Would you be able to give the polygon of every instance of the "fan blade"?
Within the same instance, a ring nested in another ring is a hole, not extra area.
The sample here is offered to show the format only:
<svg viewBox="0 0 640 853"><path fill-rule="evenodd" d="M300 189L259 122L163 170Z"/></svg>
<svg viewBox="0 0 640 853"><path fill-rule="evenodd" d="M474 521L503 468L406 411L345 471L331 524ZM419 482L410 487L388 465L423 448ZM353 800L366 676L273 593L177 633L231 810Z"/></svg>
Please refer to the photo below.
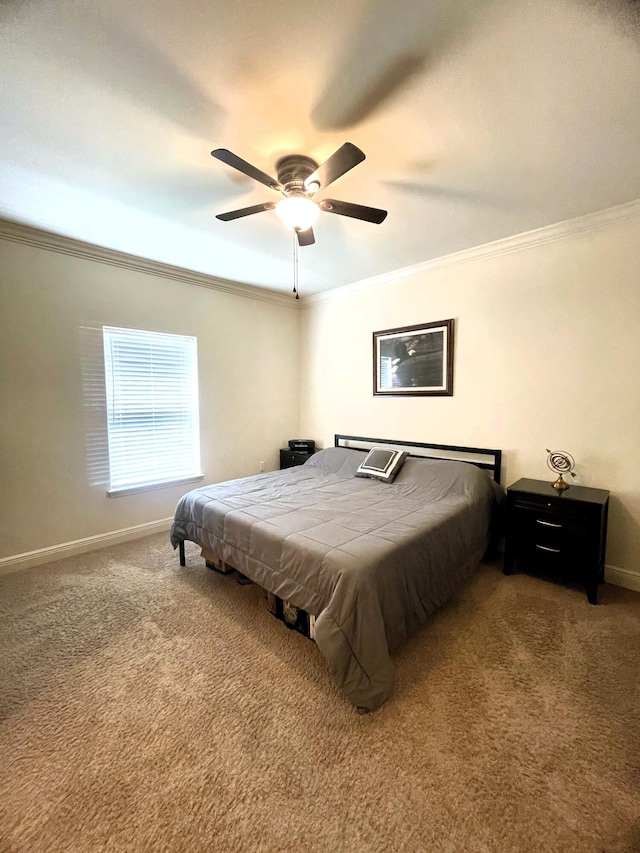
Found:
<svg viewBox="0 0 640 853"><path fill-rule="evenodd" d="M211 152L212 156L219 160L272 189L280 191L284 190L281 184L274 178L263 172L241 158L226 149L216 149Z"/></svg>
<svg viewBox="0 0 640 853"><path fill-rule="evenodd" d="M271 210L275 208L275 203L268 202L265 203L216 215L216 218L222 221L229 221L257 213Z"/></svg>
<svg viewBox="0 0 640 853"><path fill-rule="evenodd" d="M315 240L313 230L311 226L307 230L301 231L296 231L297 235L298 241L299 246L306 246L314 244Z"/></svg>
<svg viewBox="0 0 640 853"><path fill-rule="evenodd" d="M358 219L376 224L382 223L385 219L387 215L387 211L379 209L343 201L332 199L325 199L318 203L322 210L333 213Z"/></svg>
<svg viewBox="0 0 640 853"><path fill-rule="evenodd" d="M365 155L361 150L351 143L345 143L332 155L312 174L305 180L305 186L308 190L312 184L319 184L323 189L336 180L365 159Z"/></svg>

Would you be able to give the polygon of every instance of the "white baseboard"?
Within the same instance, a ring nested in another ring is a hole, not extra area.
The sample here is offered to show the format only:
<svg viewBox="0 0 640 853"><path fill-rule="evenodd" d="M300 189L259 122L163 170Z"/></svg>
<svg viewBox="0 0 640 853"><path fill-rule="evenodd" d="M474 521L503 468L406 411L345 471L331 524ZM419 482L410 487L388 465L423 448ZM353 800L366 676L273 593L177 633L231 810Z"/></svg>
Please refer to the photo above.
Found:
<svg viewBox="0 0 640 853"><path fill-rule="evenodd" d="M605 581L614 585L640 592L640 574L632 571L607 565L605 568Z"/></svg>
<svg viewBox="0 0 640 853"><path fill-rule="evenodd" d="M0 575L5 574L59 560L67 557L92 551L112 545L133 540L156 533L169 531L174 518L168 518L89 537L0 559Z"/></svg>

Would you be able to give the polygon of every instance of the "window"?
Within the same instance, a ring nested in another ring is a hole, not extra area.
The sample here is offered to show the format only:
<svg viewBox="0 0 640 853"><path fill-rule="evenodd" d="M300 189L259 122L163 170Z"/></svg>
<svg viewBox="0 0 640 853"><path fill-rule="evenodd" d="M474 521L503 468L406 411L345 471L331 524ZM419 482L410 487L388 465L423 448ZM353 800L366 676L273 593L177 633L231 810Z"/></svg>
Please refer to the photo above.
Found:
<svg viewBox="0 0 640 853"><path fill-rule="evenodd" d="M110 480L109 494L121 494L141 488L194 479L201 477L200 466L197 360L197 339L191 337L103 326L108 433Z"/></svg>

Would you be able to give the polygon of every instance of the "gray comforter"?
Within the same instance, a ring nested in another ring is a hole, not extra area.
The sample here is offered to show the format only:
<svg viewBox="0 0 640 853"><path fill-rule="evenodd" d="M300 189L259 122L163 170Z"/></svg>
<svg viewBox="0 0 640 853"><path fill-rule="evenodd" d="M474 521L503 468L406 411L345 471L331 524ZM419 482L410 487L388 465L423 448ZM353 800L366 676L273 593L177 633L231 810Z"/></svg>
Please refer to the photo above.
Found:
<svg viewBox="0 0 640 853"><path fill-rule="evenodd" d="M196 542L267 590L317 616L315 639L332 673L352 703L362 709L373 710L388 698L394 685L390 652L447 600L479 562L488 545L489 529L498 493L487 474L470 464L409 458L393 484L353 476L365 453L357 450L330 448L319 452L302 466L200 488L187 493L178 503L170 538L175 548L182 539Z"/></svg>

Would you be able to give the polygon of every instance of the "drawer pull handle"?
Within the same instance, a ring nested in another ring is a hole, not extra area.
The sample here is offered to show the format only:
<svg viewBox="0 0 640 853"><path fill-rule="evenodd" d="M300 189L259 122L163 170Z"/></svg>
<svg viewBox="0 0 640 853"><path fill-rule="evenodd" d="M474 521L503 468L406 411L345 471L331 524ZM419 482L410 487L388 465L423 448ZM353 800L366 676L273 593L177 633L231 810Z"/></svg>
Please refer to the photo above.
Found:
<svg viewBox="0 0 640 853"><path fill-rule="evenodd" d="M540 519L536 519L537 523L544 526L555 528L561 528L562 524L552 522Z"/></svg>
<svg viewBox="0 0 640 853"><path fill-rule="evenodd" d="M535 547L541 550L554 553L560 553L560 549L553 548L546 546L538 544L537 543Z"/></svg>

